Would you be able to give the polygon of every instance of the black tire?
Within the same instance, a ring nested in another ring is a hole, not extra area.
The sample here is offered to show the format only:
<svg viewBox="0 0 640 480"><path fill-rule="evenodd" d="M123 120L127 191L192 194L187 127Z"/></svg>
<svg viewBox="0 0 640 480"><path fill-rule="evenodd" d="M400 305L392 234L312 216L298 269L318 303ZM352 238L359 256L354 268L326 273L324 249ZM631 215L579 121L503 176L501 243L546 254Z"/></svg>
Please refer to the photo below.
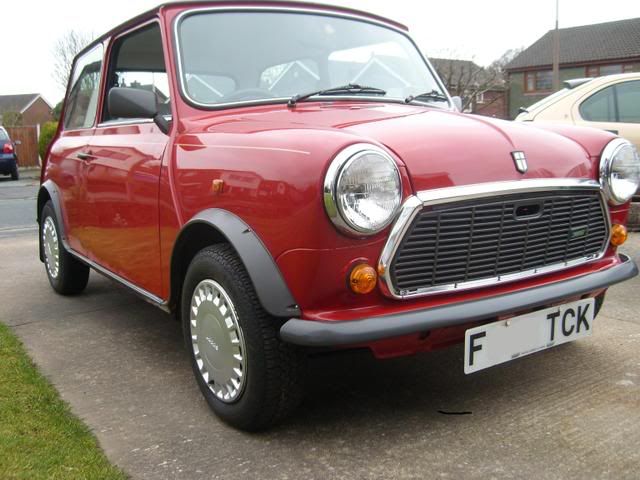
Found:
<svg viewBox="0 0 640 480"><path fill-rule="evenodd" d="M229 244L218 244L201 250L194 258L188 268L183 285L181 303L181 315L184 335L197 383L212 410L225 422L237 428L248 431L264 430L280 422L296 408L302 397L306 357L301 349L281 341L278 332L280 324L279 319L272 317L262 308L246 269ZM192 298L195 290L204 280L213 280L225 290L233 305L246 349L246 363L243 389L232 403L223 402L214 394L201 373L193 347L190 315Z"/></svg>
<svg viewBox="0 0 640 480"><path fill-rule="evenodd" d="M51 201L48 201L43 208L41 213L39 234L41 239L42 257L44 261L46 274L53 289L58 293L64 295L71 295L80 293L86 288L89 277L89 267L78 260L65 250L60 234L59 224ZM48 251L45 239L45 229L51 229L50 220L55 228L55 237L57 240L58 262L57 269L50 267L48 262L53 260L52 253Z"/></svg>
<svg viewBox="0 0 640 480"><path fill-rule="evenodd" d="M19 180L19 172L18 168L17 163L14 163L14 165L11 171L11 176L12 180Z"/></svg>

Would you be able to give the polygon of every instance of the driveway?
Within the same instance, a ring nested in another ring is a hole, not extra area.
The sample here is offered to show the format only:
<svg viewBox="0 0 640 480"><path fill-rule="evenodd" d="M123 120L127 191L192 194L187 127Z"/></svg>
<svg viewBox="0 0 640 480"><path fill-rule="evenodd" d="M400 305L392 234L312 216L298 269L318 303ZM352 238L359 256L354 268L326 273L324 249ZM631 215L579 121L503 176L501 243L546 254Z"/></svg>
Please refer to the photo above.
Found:
<svg viewBox="0 0 640 480"><path fill-rule="evenodd" d="M85 294L70 299L53 294L37 256L36 232L24 231L0 238L0 320L11 325L41 369L81 418L93 429L109 458L136 478L304 479L493 478L581 479L586 478L637 479L640 453L640 279L613 288L596 323L595 336L465 377L462 348L394 360L376 361L363 352L317 357L311 361L306 400L289 423L264 434L245 434L225 426L209 411L196 386L182 342L179 326L172 318L93 272ZM640 261L640 235L634 235L624 250Z"/></svg>

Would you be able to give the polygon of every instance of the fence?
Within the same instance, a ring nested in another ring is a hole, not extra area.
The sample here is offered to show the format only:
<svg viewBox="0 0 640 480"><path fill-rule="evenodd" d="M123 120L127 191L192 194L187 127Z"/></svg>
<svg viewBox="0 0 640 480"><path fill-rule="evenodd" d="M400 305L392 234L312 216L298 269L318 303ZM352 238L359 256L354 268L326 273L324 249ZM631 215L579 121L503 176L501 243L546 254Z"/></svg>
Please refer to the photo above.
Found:
<svg viewBox="0 0 640 480"><path fill-rule="evenodd" d="M11 138L16 144L16 153L21 167L30 166L39 166L38 139L38 128L35 126L25 126L21 127L6 127L6 129Z"/></svg>

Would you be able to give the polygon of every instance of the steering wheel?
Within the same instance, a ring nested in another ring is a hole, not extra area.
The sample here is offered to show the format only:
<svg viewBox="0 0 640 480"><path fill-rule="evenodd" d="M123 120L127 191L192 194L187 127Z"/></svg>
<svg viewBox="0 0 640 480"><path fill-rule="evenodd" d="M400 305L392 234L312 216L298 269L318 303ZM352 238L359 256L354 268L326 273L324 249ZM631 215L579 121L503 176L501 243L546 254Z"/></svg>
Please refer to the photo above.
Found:
<svg viewBox="0 0 640 480"><path fill-rule="evenodd" d="M239 101L246 100L256 100L266 98L277 98L277 96L270 91L257 88L248 88L235 91L223 97L224 101L229 102Z"/></svg>

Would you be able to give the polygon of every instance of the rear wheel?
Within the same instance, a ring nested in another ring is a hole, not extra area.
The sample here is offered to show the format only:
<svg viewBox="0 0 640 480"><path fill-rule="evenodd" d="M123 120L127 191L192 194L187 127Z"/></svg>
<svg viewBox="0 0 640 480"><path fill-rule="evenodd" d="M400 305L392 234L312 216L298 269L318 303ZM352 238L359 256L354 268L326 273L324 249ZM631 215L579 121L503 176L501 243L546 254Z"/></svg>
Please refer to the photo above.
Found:
<svg viewBox="0 0 640 480"><path fill-rule="evenodd" d="M242 263L229 245L222 244L205 248L198 253L189 266L183 287L181 311L185 339L198 385L212 410L224 421L240 429L252 431L265 429L281 421L298 405L302 392L302 382L305 359L301 350L280 340L278 336L278 320L265 312L258 300L250 279Z"/></svg>
<svg viewBox="0 0 640 480"><path fill-rule="evenodd" d="M14 163L14 165L11 171L11 176L12 180L19 180L19 172L17 163Z"/></svg>
<svg viewBox="0 0 640 480"><path fill-rule="evenodd" d="M65 250L59 232L59 224L51 202L45 204L41 213L40 232L42 251L46 272L51 285L56 292L65 295L77 294L84 290L88 282L89 274L89 267L82 263Z"/></svg>

